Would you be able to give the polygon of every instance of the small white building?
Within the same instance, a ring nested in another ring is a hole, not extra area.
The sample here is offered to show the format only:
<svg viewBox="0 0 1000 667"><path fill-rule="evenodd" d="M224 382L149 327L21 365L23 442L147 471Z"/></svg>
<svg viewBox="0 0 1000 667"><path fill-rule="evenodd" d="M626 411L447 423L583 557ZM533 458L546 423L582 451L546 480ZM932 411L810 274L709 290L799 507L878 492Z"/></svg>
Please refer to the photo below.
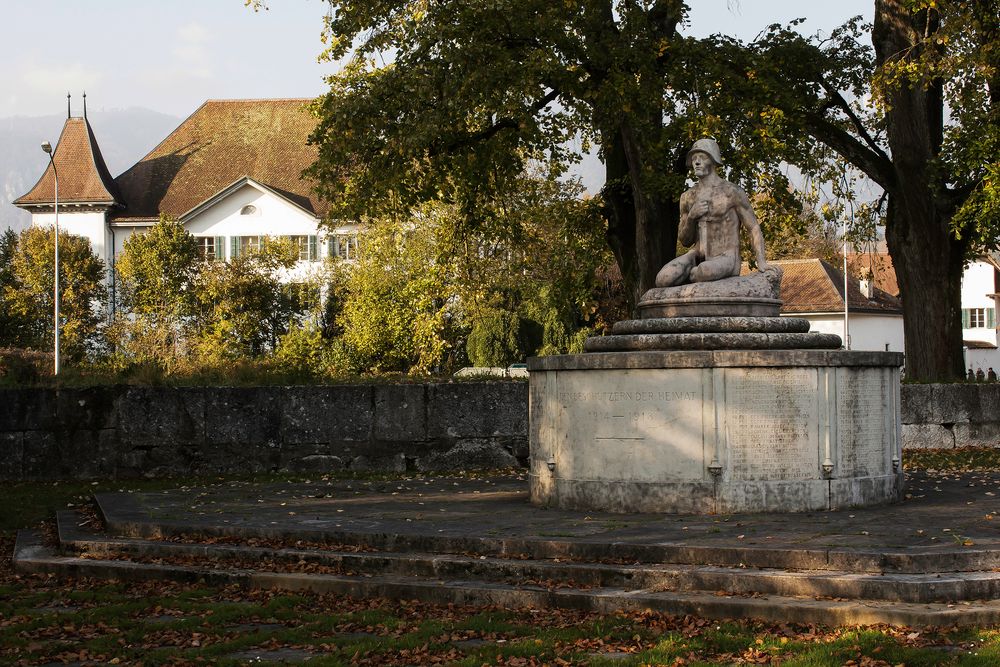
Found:
<svg viewBox="0 0 1000 667"><path fill-rule="evenodd" d="M800 317L810 321L810 331L840 335L843 340L845 333L844 285L843 273L822 259L799 259L771 261L783 269L781 288L782 307L780 312L784 316ZM848 310L847 315L850 349L877 351L904 351L903 312L900 300L869 282L863 283L855 278L848 276Z"/></svg>
<svg viewBox="0 0 1000 667"><path fill-rule="evenodd" d="M1000 263L995 255L983 255L972 260L964 270L961 288L962 321L966 368L987 371L990 367L1000 372L1000 352L998 348L997 313L998 286L1000 282ZM853 272L871 276L875 284L885 291L899 297L899 288L890 256L882 252L851 255L849 259Z"/></svg>
<svg viewBox="0 0 1000 667"><path fill-rule="evenodd" d="M269 100L208 100L142 159L116 178L111 178L87 117L68 117L53 155L59 181L59 228L89 239L95 254L105 262L112 281L114 260L131 234L142 233L165 215L178 220L196 238L206 261L224 261L258 245L264 236L287 237L299 247L299 263L284 278L290 282L304 281L329 255L350 259L357 250L357 226L349 224L326 230L319 229L329 207L312 192L312 184L301 173L316 160L316 148L306 143L316 121L304 108L308 99L277 99ZM32 225L52 225L55 177L51 163L31 190L12 203L32 213Z"/></svg>
<svg viewBox="0 0 1000 667"><path fill-rule="evenodd" d="M1000 370L1000 352L998 348L997 321L996 314L998 293L997 286L1000 279L1000 265L993 256L985 255L969 263L963 274L962 285L962 312L963 338L965 346L966 368L986 371L990 368Z"/></svg>

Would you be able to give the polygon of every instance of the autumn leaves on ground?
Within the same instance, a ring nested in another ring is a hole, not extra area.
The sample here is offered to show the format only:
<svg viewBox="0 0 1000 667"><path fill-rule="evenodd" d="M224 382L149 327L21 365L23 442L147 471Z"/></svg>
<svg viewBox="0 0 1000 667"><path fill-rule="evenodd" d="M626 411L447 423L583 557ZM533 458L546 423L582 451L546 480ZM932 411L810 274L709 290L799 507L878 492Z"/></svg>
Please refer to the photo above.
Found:
<svg viewBox="0 0 1000 667"><path fill-rule="evenodd" d="M660 665L772 664L793 665L994 665L1000 663L1000 629L959 630L915 628L825 628L788 623L724 622L646 612L606 616L570 611L447 606L289 592L271 592L154 582L122 584L99 581L65 581L49 577L16 575L10 564L16 527L36 524L67 503L78 507L91 491L122 484L56 484L12 485L0 490L0 637L0 664L25 665L66 664L102 664L143 665L299 663L330 665ZM925 469L965 469L997 466L997 454L966 451L911 455L909 463ZM164 485L163 481L130 485L149 489Z"/></svg>

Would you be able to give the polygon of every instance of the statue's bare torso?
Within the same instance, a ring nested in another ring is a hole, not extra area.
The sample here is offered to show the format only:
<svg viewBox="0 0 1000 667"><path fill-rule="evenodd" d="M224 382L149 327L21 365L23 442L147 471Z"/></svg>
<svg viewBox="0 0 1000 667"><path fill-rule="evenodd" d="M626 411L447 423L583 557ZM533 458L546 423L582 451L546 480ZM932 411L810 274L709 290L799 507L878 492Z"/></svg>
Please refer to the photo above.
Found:
<svg viewBox="0 0 1000 667"><path fill-rule="evenodd" d="M716 175L717 159L705 151L698 149L698 143L689 155L689 161L698 179L696 185L681 195L679 240L683 246L691 246L691 250L673 260L662 268L656 279L656 287L667 287L692 282L712 281L739 275L741 266L740 247L740 228L746 229L759 271L768 269L760 227L744 190ZM712 142L710 149L717 154L719 148Z"/></svg>

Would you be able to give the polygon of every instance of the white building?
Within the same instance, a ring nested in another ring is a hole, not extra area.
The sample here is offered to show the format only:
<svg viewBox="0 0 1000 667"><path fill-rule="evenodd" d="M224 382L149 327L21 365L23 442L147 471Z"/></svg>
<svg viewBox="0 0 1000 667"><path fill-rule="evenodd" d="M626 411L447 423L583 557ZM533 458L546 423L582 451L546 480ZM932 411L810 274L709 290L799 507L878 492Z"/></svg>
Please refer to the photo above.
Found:
<svg viewBox="0 0 1000 667"><path fill-rule="evenodd" d="M845 332L844 285L843 273L822 259L801 259L771 261L783 269L781 289L782 315L805 318L811 322L810 331L840 335L843 340ZM848 278L848 325L850 349L877 351L904 351L904 342L902 305L898 298L869 283L864 284L852 277Z"/></svg>
<svg viewBox="0 0 1000 667"><path fill-rule="evenodd" d="M1000 265L992 256L983 256L970 263L963 273L962 288L962 309L963 337L965 346L966 366L974 370L994 368L1000 371L1000 353L998 349L996 307L998 278L1000 278Z"/></svg>
<svg viewBox="0 0 1000 667"><path fill-rule="evenodd" d="M214 100L206 102L142 159L116 178L111 178L86 115L67 118L53 157L59 180L59 228L89 239L94 252L111 269L126 240L133 234L142 232L166 215L178 220L197 238L205 260L221 262L255 246L263 236L287 237L299 247L299 264L284 278L292 282L306 279L328 255L350 258L356 251L356 228L353 224L322 231L319 226L329 209L312 191L312 185L301 173L316 159L317 150L306 142L316 122L304 109L309 99L277 99L273 100ZM51 163L31 190L12 203L32 213L32 225L52 225L55 179Z"/></svg>
<svg viewBox="0 0 1000 667"><path fill-rule="evenodd" d="M998 292L1000 281L1000 263L994 255L983 255L971 261L964 271L961 288L962 321L966 368L987 371L990 367L1000 372L1000 351L998 347L997 320L996 316ZM874 283L888 293L899 296L899 289L891 259L887 253L869 253L851 256L852 272L871 274Z"/></svg>

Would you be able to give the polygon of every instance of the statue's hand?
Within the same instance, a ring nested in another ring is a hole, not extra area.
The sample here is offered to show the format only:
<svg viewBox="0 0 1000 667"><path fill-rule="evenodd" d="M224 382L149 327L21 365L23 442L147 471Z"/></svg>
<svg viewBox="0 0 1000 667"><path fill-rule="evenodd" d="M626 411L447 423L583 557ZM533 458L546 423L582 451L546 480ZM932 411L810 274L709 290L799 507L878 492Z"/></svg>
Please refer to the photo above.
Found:
<svg viewBox="0 0 1000 667"><path fill-rule="evenodd" d="M757 264L757 268L759 272L766 273L775 273L779 275L783 273L783 272L780 266L768 263L766 260L758 260Z"/></svg>
<svg viewBox="0 0 1000 667"><path fill-rule="evenodd" d="M710 208L709 202L706 200L700 200L692 206L689 215L692 218L699 218L709 213Z"/></svg>

